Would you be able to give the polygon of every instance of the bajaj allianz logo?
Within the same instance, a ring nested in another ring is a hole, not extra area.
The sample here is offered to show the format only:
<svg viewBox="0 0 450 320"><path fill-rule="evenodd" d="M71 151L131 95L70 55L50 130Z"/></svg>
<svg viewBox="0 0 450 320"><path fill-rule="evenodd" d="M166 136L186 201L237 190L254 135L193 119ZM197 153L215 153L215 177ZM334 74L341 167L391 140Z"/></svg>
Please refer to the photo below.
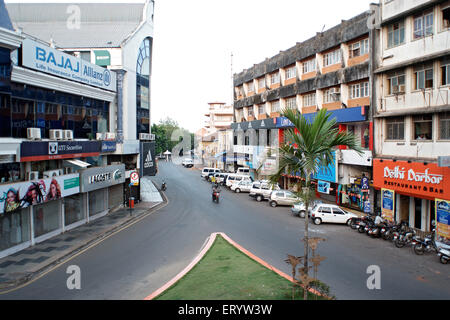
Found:
<svg viewBox="0 0 450 320"><path fill-rule="evenodd" d="M430 173L430 169L426 169L425 172L415 172L412 168L407 171L403 168L401 170L399 166L396 166L393 170L388 167L384 167L384 178L398 179L403 180L407 179L409 181L421 182L431 184L439 184L443 181L444 177L443 175L433 174Z"/></svg>

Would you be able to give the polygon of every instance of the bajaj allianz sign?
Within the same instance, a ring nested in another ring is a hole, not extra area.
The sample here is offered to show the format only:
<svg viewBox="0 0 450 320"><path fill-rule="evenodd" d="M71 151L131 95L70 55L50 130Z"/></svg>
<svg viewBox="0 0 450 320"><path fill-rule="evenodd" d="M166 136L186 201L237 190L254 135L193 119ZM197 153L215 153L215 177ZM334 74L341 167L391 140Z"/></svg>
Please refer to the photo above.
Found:
<svg viewBox="0 0 450 320"><path fill-rule="evenodd" d="M29 68L82 83L93 86L116 92L116 74L108 69L101 67L55 49L41 44L40 43L26 38L23 42L23 54L22 65Z"/></svg>

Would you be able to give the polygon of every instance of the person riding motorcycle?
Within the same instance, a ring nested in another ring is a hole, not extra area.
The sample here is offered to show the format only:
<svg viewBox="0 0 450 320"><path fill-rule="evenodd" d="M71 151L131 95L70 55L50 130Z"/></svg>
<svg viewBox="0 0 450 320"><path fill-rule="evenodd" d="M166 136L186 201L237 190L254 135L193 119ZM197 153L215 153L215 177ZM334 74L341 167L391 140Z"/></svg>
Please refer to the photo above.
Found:
<svg viewBox="0 0 450 320"><path fill-rule="evenodd" d="M214 201L214 194L216 193L220 193L220 187L218 183L216 181L214 184L213 182L212 189L212 197Z"/></svg>

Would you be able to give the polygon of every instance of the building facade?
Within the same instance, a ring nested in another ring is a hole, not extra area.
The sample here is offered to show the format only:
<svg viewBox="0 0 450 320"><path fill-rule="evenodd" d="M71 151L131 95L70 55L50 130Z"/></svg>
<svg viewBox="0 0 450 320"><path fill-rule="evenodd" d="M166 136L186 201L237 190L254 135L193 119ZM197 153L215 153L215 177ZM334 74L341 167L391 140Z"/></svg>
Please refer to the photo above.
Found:
<svg viewBox="0 0 450 320"><path fill-rule="evenodd" d="M440 157L450 156L450 107L449 103L450 73L450 48L448 44L450 21L450 1L380 1L379 7L381 23L376 32L376 51L374 57L374 69L375 91L373 96L374 110L375 134L374 184L379 195L378 199L380 207L385 196L392 198L392 207L389 214L389 218L396 221L406 220L411 226L424 231L432 231L431 221L435 219L437 199L450 201L450 167L440 166L438 162Z"/></svg>
<svg viewBox="0 0 450 320"><path fill-rule="evenodd" d="M127 181L132 172L140 169L139 155L141 147L140 133L149 133L149 94L150 68L153 2L148 2L140 7L125 8L127 4L113 7L78 4L72 7L68 4L8 4L2 7L2 24L7 16L10 24L0 26L1 75L0 84L0 208L0 256L5 256L102 216L124 204L129 195L139 198L138 190L130 190ZM105 18L108 12L120 22L121 13L128 26L110 38L104 31L115 27ZM68 26L70 10L80 10L80 25ZM126 13L141 20L132 23Z"/></svg>
<svg viewBox="0 0 450 320"><path fill-rule="evenodd" d="M370 40L367 22L370 12L365 12L303 42L238 74L234 74L234 86L235 94L234 109L236 122L232 126L235 132L236 141L234 151L241 160L237 160L237 165L245 165L251 168L255 178L265 178L277 168L277 150L279 145L287 142L284 131L293 127L292 123L280 115L283 109L296 109L309 119L313 118L318 110L327 109L332 117L336 119L339 129L353 132L361 143L365 153L361 156L352 151L341 148L335 151L335 164L327 168L322 168L314 179L316 183L327 184L326 193L317 192L317 195L347 206L363 211L365 206L373 206L373 195L367 187L367 179L372 179L372 148L373 127L370 112L371 108L370 95ZM299 178L295 173L286 173L281 183L286 188L294 186Z"/></svg>

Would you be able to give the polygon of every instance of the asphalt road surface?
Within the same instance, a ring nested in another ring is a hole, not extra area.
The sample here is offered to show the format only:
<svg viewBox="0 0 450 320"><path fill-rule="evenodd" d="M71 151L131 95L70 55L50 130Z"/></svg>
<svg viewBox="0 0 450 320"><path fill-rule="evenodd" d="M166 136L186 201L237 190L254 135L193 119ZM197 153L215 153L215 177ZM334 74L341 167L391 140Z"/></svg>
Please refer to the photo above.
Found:
<svg viewBox="0 0 450 320"><path fill-rule="evenodd" d="M4 295L0 295L0 299L143 299L164 284L189 264L212 232L223 232L245 248L279 269L290 275L290 266L284 262L288 254L303 256L303 241L304 219L292 216L289 207L271 208L267 202L257 202L244 193L236 194L227 189L222 188L220 204L211 202L211 185L199 177L201 172L170 163L160 162L160 173L153 179L158 186L164 178L168 188L165 193L170 201L165 207L128 228L110 237L26 286ZM318 254L327 258L320 266L318 277L331 287L331 292L339 299L450 299L450 277L449 266L440 264L436 255L417 256L408 248L398 249L392 243L362 235L344 225L324 224L318 226L310 224L310 236L322 236L328 240L319 244ZM69 276L66 271L69 265L77 265L81 271L81 289L68 290L66 282ZM368 266L378 266L381 273L381 289L368 289L367 282L372 273L367 272Z"/></svg>

